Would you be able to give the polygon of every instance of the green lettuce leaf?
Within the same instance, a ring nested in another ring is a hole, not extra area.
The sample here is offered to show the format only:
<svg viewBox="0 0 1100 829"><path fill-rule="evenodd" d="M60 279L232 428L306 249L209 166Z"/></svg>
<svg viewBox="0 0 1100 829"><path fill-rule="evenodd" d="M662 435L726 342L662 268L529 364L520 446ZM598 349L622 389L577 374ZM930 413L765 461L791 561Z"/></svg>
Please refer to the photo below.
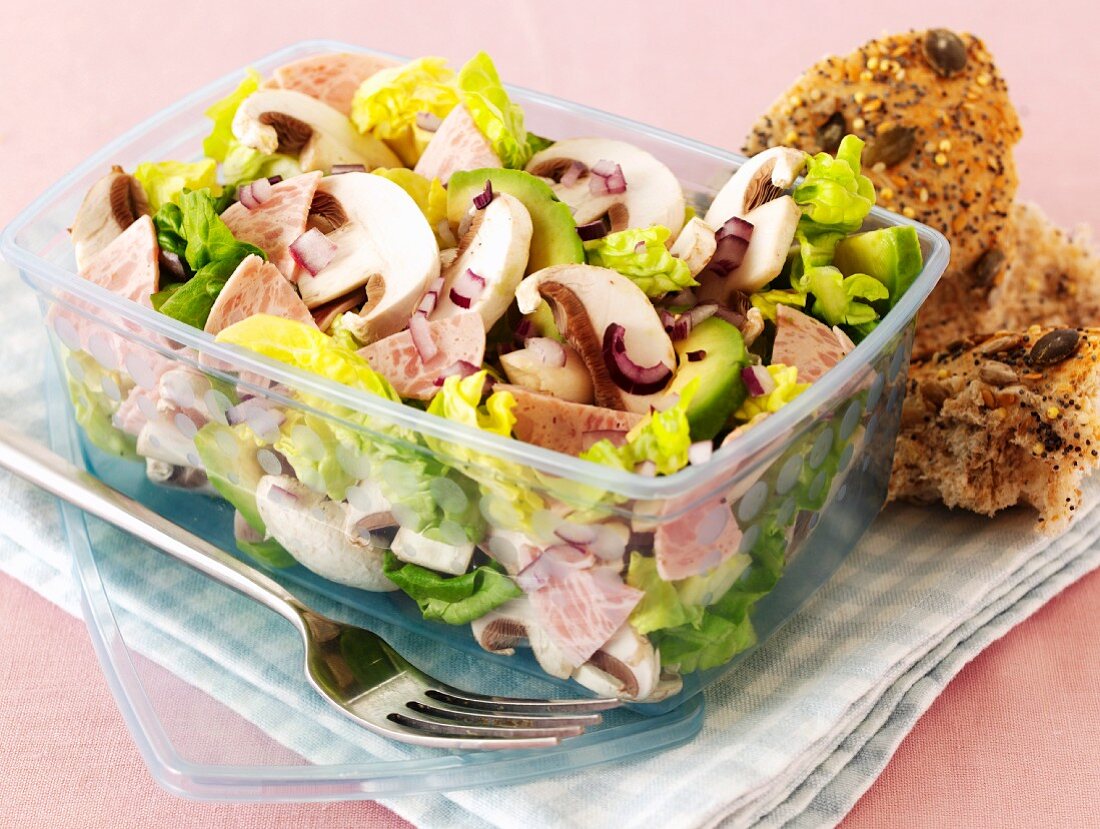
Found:
<svg viewBox="0 0 1100 829"><path fill-rule="evenodd" d="M810 383L799 383L797 379L797 367L774 363L766 367L775 384L775 388L766 395L748 397L733 415L736 420L746 422L761 414L774 413L810 387Z"/></svg>
<svg viewBox="0 0 1100 829"><path fill-rule="evenodd" d="M235 543L240 550L266 566L276 569L283 569L295 566L299 562L274 539L267 539L257 542L250 542L237 539Z"/></svg>
<svg viewBox="0 0 1100 829"><path fill-rule="evenodd" d="M446 576L415 564L403 562L388 549L385 553L383 569L386 576L418 603L424 618L455 625L469 623L511 599L519 596L523 593L496 563L479 566L461 576Z"/></svg>
<svg viewBox="0 0 1100 829"><path fill-rule="evenodd" d="M700 284L692 276L686 262L671 255L666 245L671 232L668 228L658 225L647 228L633 228L609 234L602 238L590 241L584 244L588 264L610 268L628 277L650 297L655 298Z"/></svg>
<svg viewBox="0 0 1100 829"><path fill-rule="evenodd" d="M804 308L807 302L807 294L791 289L775 289L751 294L749 298L752 305L759 310L764 318L774 323L777 319L777 306L782 304L798 308Z"/></svg>
<svg viewBox="0 0 1100 829"><path fill-rule="evenodd" d="M222 163L223 177L230 193L234 193L236 186L262 178L277 176L287 179L302 174L302 169L296 158L281 153L265 154L253 148L241 144L234 139L234 144L230 149Z"/></svg>
<svg viewBox="0 0 1100 829"><path fill-rule="evenodd" d="M112 418L119 405L118 401L104 391L104 383L112 383L124 398L132 383L118 372L105 369L89 353L82 351L68 352L64 362L69 394L73 405L75 418L88 440L95 446L108 454L132 460L141 460L136 450L136 439L115 426Z"/></svg>
<svg viewBox="0 0 1100 829"><path fill-rule="evenodd" d="M441 57L423 57L405 64L381 70L372 75L362 83L354 95L350 117L359 131L385 140L402 140L414 126L419 112L429 113L441 119L446 117L460 100L454 83L455 74Z"/></svg>
<svg viewBox="0 0 1100 829"><path fill-rule="evenodd" d="M677 403L662 412L652 412L628 433L626 441L623 446L616 446L606 439L598 441L578 457L604 465L632 471L642 462L649 461L654 463L659 474L672 474L688 464L688 450L692 442L686 410L698 388L699 380L695 379L681 391Z"/></svg>
<svg viewBox="0 0 1100 829"><path fill-rule="evenodd" d="M504 167L522 170L532 155L532 148L528 141L522 108L510 101L492 61L486 53L480 51L462 67L457 78L457 85L461 99L477 127L489 141Z"/></svg>
<svg viewBox="0 0 1100 829"><path fill-rule="evenodd" d="M212 132L203 140L203 151L206 156L217 161L224 161L228 153L238 143L232 131L232 123L238 107L246 98L259 89L262 78L256 70L250 68L246 72L246 76L233 92L211 105L204 114L213 121Z"/></svg>
<svg viewBox="0 0 1100 829"><path fill-rule="evenodd" d="M216 162L210 158L195 162L179 162L175 161L145 162L137 165L134 175L145 191L151 210L157 212L163 205L177 201L185 189L195 190L207 188L216 193L220 193L221 189L216 180Z"/></svg>
<svg viewBox="0 0 1100 829"><path fill-rule="evenodd" d="M686 604L681 599L674 583L662 580L657 572L656 559L632 551L626 581L628 585L644 592L643 597L632 612L629 621L640 634L646 634L656 630L699 624L703 615L703 608Z"/></svg>
<svg viewBox="0 0 1100 829"><path fill-rule="evenodd" d="M381 176L397 184L415 201L431 227L441 248L446 247L446 242L440 237L439 230L441 223L447 221L447 191L438 178L429 179L416 173L412 170L401 168L379 168L371 171L373 174Z"/></svg>
<svg viewBox="0 0 1100 829"><path fill-rule="evenodd" d="M732 657L755 644L756 636L749 615L752 603L734 587L715 604L707 607L698 621L655 631L651 634L651 640L660 650L662 666L677 668L684 673L713 668L728 662Z"/></svg>
<svg viewBox="0 0 1100 829"><path fill-rule="evenodd" d="M824 151L808 158L804 180L792 191L792 196L803 212L802 224L812 231L812 235L827 232L846 234L858 231L875 202L874 188L870 179L861 174L860 157L865 143L854 135L846 135L841 143L834 158Z"/></svg>
<svg viewBox="0 0 1100 829"><path fill-rule="evenodd" d="M847 325L856 326L876 321L880 314L870 303L889 298L889 291L883 283L866 274L854 274L845 278L840 270L832 266L812 268L806 275L809 291L815 296L812 313L830 325Z"/></svg>

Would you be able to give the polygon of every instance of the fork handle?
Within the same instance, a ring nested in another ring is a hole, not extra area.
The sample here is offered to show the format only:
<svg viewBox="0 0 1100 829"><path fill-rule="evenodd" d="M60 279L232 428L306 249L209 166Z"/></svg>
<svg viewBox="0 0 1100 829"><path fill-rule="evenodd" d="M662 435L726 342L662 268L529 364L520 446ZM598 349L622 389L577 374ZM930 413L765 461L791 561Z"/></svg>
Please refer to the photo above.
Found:
<svg viewBox="0 0 1100 829"><path fill-rule="evenodd" d="M65 501L148 543L199 571L272 609L299 627L303 624L299 600L270 577L174 523L73 465L35 441L0 421L0 466Z"/></svg>

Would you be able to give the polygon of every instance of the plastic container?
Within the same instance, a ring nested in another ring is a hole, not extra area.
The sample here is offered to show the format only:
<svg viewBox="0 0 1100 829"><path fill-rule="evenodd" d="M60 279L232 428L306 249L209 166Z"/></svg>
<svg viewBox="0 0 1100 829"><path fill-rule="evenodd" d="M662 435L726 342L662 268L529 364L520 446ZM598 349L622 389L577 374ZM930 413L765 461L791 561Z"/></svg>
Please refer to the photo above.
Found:
<svg viewBox="0 0 1100 829"><path fill-rule="evenodd" d="M141 462L120 463L113 455L135 455L134 440L110 426L110 415L123 404L160 425L142 435L142 454L161 461L149 470L177 490L145 495L183 524L225 545L231 537L232 509L200 492L206 476L187 472L213 461L230 486L248 494L256 477L285 469L272 444L283 429L301 466L339 468L337 492L326 474L328 495L365 500L364 480L383 486L401 524L418 530L431 521L438 538L484 538L486 532L523 528L547 542L566 524L629 537L630 549L647 556L665 538L694 537L694 544L713 546L737 592L752 625L740 624L736 652L708 653L700 670L669 678L636 710L656 717L675 710L772 634L827 579L852 548L883 504L898 425L917 310L947 265L949 246L940 233L876 208L866 226L914 225L924 251L925 269L885 320L842 362L791 404L716 452L711 461L659 479L624 473L431 416L214 341L209 336L102 290L76 276L66 230L84 194L112 162L130 169L141 160L193 157L208 126L201 112L237 84L237 72L156 115L89 159L15 218L0 241L4 255L39 294L88 448L92 470L113 484L133 488L147 470ZM511 90L533 132L554 137L598 135L631 141L653 153L678 175L690 203L700 210L743 159L735 155L626 120L523 90ZM543 671L526 650L509 658L483 652L466 627L426 621L412 601L400 593L373 593L342 586L297 565L278 569L280 577L401 628L535 675ZM313 535L331 526L334 506L316 497L282 502ZM308 54L351 47L310 41L254 62L261 72ZM263 444L242 446L228 437L229 421L244 416L235 403L249 394L257 401L245 421ZM174 405L166 405L165 377L172 377ZM703 602L723 598L712 583ZM374 532L372 539L380 549L388 536Z"/></svg>

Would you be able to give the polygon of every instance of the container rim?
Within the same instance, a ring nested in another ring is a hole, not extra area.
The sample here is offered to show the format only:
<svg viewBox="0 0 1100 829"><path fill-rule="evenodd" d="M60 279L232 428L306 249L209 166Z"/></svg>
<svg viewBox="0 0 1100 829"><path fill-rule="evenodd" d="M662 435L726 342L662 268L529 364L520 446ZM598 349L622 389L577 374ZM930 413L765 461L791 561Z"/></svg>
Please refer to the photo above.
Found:
<svg viewBox="0 0 1100 829"><path fill-rule="evenodd" d="M0 232L0 255L22 270L32 270L57 289L89 301L180 343L244 369L441 440L456 442L493 456L637 500L681 498L723 481L723 474L749 464L802 421L810 418L870 365L913 319L947 266L951 248L946 238L934 228L874 206L869 215L885 226L912 226L930 251L919 274L898 303L857 347L826 375L828 382L817 382L788 405L719 449L707 464L689 466L667 477L649 477L613 468L439 418L400 403L394 403L238 347L217 343L211 335L124 299L39 256L18 242L18 235L36 221L49 205L82 178L151 130L214 95L230 91L250 64L268 69L307 50L350 51L408 60L402 56L332 40L304 40L258 58L189 94L109 142L44 191L23 210ZM738 167L747 157L607 112L523 88L505 84L516 100L536 102L679 146Z"/></svg>

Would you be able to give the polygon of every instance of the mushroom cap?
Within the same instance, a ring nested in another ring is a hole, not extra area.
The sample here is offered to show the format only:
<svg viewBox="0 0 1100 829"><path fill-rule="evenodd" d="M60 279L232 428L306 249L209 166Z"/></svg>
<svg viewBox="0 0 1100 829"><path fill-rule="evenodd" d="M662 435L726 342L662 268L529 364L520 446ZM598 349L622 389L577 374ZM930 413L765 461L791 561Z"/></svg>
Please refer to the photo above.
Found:
<svg viewBox="0 0 1100 829"><path fill-rule="evenodd" d="M749 213L763 204L782 195L794 182L805 166L807 156L803 151L785 147L772 147L747 160L730 178L715 197L705 216L705 221L713 227L718 228L731 218L746 218Z"/></svg>
<svg viewBox="0 0 1100 829"><path fill-rule="evenodd" d="M304 171L319 170L329 172L333 164L360 163L369 168L402 166L397 156L375 136L359 134L345 115L322 101L297 91L280 89L267 89L254 92L241 103L234 117L232 128L235 137L244 144L266 154L281 152L297 156Z"/></svg>
<svg viewBox="0 0 1100 829"><path fill-rule="evenodd" d="M484 209L476 210L469 228L460 242L457 256L443 271L445 283L430 318L441 319L470 310L481 314L486 332L504 315L514 298L516 289L523 278L527 265L533 228L530 215L521 201L505 193L498 193ZM452 301L451 291L457 281L468 269L485 280L484 288L467 310Z"/></svg>
<svg viewBox="0 0 1100 829"><path fill-rule="evenodd" d="M645 414L663 389L648 395L631 394L623 390L612 380L603 352L604 333L613 322L623 326L626 354L636 365L649 367L660 363L669 369L669 381L676 366L675 350L655 308L642 290L628 278L611 269L579 264L568 264L548 267L527 277L516 290L516 299L521 313L532 313L545 298L553 309L558 328L571 346L577 350L588 369L593 381L595 400L599 406Z"/></svg>
<svg viewBox="0 0 1100 829"><path fill-rule="evenodd" d="M680 183L670 169L648 152L628 142L604 138L575 138L558 141L533 156L526 167L527 172L546 177L570 160L576 160L591 168L603 159L620 165L626 182L626 191L620 194L592 195L589 186L589 174L583 174L571 185L552 182L551 186L558 198L574 209L574 218L579 226L608 214L615 232L626 228L644 228L654 225L668 227L673 239L685 223L685 201Z"/></svg>
<svg viewBox="0 0 1100 829"><path fill-rule="evenodd" d="M657 687L661 677L660 655L646 636L638 633L628 622L622 625L608 641L574 672L573 679L602 696L609 696L638 701L647 699Z"/></svg>
<svg viewBox="0 0 1100 829"><path fill-rule="evenodd" d="M398 589L383 573L384 551L360 535L352 536L345 532L348 515L348 505L320 495L292 477L267 475L260 479L256 489L257 507L269 536L277 541L299 562L322 577L353 587L376 592L392 591Z"/></svg>
<svg viewBox="0 0 1100 829"><path fill-rule="evenodd" d="M138 218L149 213L149 207L143 187L120 167L114 166L110 172L95 183L86 194L77 213L70 231L74 247L78 271L83 271L89 260L116 238Z"/></svg>
<svg viewBox="0 0 1100 829"><path fill-rule="evenodd" d="M525 595L508 601L475 620L471 624L472 633L480 646L493 652L510 655L518 645L529 644L541 668L552 676L564 679L569 677L575 668L539 622L530 598Z"/></svg>
<svg viewBox="0 0 1100 829"><path fill-rule="evenodd" d="M383 177L366 173L348 173L324 178L318 185L318 193L324 193L340 204L346 221L326 235L337 247L333 260L315 275L300 273L298 284L303 300L312 309L366 285L367 301L360 312L356 334L369 343L402 329L432 281L439 275L439 251L434 233L416 203L402 188Z"/></svg>

